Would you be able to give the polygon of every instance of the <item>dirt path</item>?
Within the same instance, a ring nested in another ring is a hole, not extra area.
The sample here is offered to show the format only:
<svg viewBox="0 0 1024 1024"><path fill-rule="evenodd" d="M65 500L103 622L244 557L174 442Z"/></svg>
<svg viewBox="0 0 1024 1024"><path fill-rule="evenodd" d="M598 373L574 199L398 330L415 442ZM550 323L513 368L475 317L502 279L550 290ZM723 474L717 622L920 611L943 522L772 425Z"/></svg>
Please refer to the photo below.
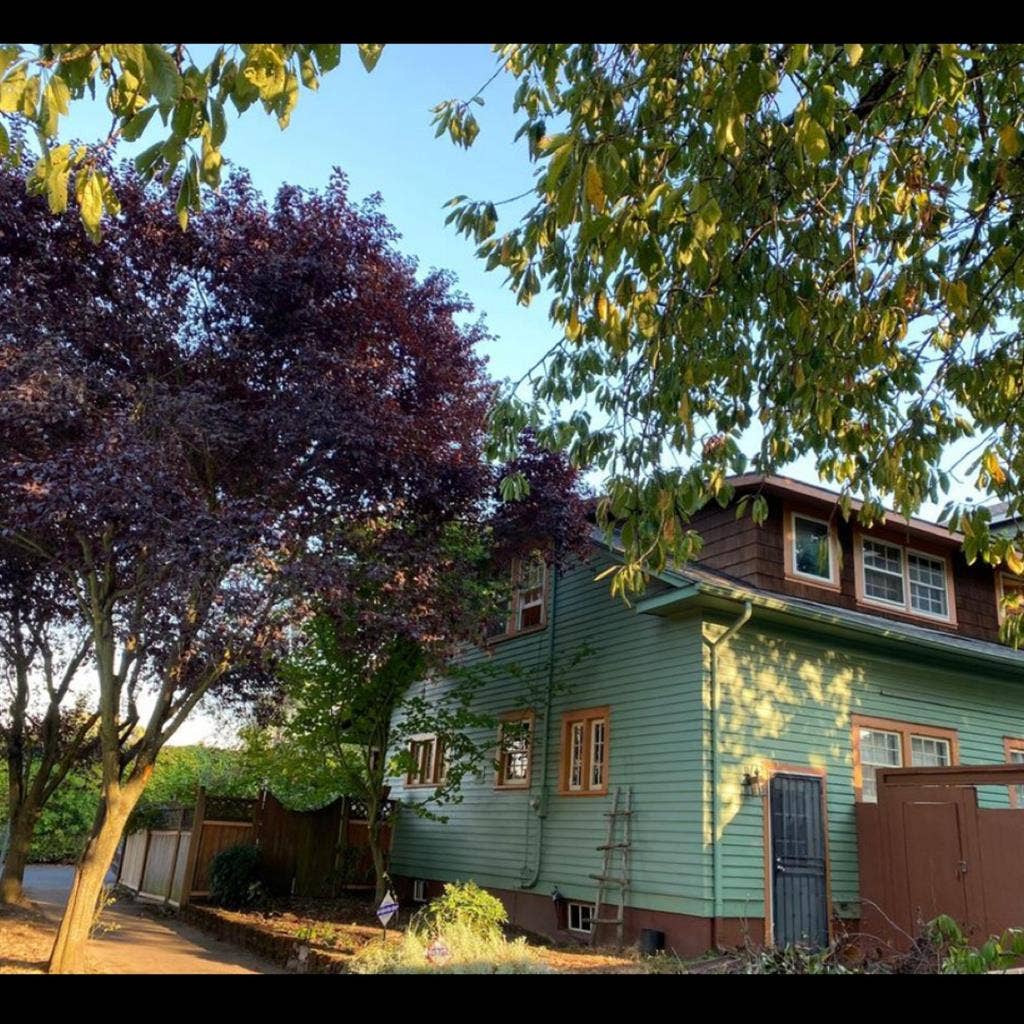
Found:
<svg viewBox="0 0 1024 1024"><path fill-rule="evenodd" d="M89 943L88 954L93 969L100 973L121 974L276 974L285 973L280 967L203 933L170 917L164 917L142 903L116 903L108 908L101 919L109 928ZM58 920L66 900L72 876L72 868L57 866L31 866L26 871L26 893L52 921Z"/></svg>

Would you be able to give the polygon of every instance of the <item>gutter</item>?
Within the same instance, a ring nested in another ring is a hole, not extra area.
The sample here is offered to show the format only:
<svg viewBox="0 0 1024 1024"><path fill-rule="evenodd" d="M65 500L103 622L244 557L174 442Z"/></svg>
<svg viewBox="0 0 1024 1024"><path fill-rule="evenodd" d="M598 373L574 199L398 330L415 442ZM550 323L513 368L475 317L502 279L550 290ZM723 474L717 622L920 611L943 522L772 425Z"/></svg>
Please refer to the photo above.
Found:
<svg viewBox="0 0 1024 1024"><path fill-rule="evenodd" d="M538 795L530 797L529 806L536 816L538 829L536 866L531 877L521 883L521 888L528 889L535 887L540 877L543 849L544 822L547 810L547 786L552 696L554 681L554 660L558 574L557 568L552 574L551 597L551 613L549 627L548 668L544 715L544 738L540 785Z"/></svg>
<svg viewBox="0 0 1024 1024"><path fill-rule="evenodd" d="M711 924L712 948L718 949L719 927L718 923L722 915L722 858L718 834L720 815L719 776L719 735L718 722L719 700L717 667L719 647L730 640L750 620L752 613L752 602L748 598L739 617L723 634L712 642L701 636L710 649L710 678L709 682L710 702L711 804L712 874L713 915Z"/></svg>
<svg viewBox="0 0 1024 1024"><path fill-rule="evenodd" d="M1005 669L1009 667L1024 673L1024 658L1020 652L988 642L985 647L968 646L969 640L959 636L957 642L937 632L922 636L895 628L878 618L872 617L870 622L863 622L819 608L814 608L750 590L691 579L678 574L673 581L677 589L640 602L635 606L638 614L669 615L685 602L703 596L735 602L744 601L766 610L832 627L838 631L868 635L874 642L884 641L917 647L933 653L937 650L975 662L979 661Z"/></svg>

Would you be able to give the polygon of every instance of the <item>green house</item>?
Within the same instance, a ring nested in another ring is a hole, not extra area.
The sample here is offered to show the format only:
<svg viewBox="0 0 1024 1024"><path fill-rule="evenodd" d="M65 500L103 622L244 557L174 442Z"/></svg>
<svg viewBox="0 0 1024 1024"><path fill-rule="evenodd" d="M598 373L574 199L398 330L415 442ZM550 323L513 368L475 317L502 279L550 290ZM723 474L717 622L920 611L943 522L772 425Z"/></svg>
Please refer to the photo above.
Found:
<svg viewBox="0 0 1024 1024"><path fill-rule="evenodd" d="M734 478L738 496L755 491L767 497L770 516L760 527L718 506L705 508L694 524L706 540L700 561L661 575L631 607L610 596L607 581L594 580L616 557L595 541L591 560L558 576L539 565L518 567L516 594L505 631L472 657L510 668L479 692L480 706L504 721L495 739L495 765L462 783L462 801L445 809L446 823L400 814L391 865L405 900L429 898L444 881L473 879L502 898L514 924L558 938L615 938L622 886L624 940L653 928L681 956L753 942L823 941L860 919L855 804L874 799L877 767L1024 761L1024 655L998 643L1003 597L1021 589L1020 579L963 559L959 537L933 524L892 515L870 531L841 519L833 493L782 477ZM415 740L417 772L393 783L393 797L416 800L444 772L443 753L432 736ZM983 806L1006 806L1018 800L1017 787L991 786L978 792Z"/></svg>

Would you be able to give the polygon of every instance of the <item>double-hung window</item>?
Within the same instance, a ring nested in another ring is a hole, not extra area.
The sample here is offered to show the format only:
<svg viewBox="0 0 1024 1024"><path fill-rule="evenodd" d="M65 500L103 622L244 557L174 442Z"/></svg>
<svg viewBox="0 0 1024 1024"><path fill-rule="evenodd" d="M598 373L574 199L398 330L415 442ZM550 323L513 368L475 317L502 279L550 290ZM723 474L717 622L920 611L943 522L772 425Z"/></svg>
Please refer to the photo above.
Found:
<svg viewBox="0 0 1024 1024"><path fill-rule="evenodd" d="M443 746L436 735L416 735L410 740L409 751L413 764L406 778L406 785L410 787L438 786L444 781L446 770Z"/></svg>
<svg viewBox="0 0 1024 1024"><path fill-rule="evenodd" d="M523 789L529 787L534 716L532 711L509 713L503 716L499 729L498 767L496 786L503 789Z"/></svg>
<svg viewBox="0 0 1024 1024"><path fill-rule="evenodd" d="M607 792L609 755L609 715L607 707L587 709L563 714L562 735L562 758L560 791L565 795L599 795Z"/></svg>
<svg viewBox="0 0 1024 1024"><path fill-rule="evenodd" d="M954 618L952 604L952 586L949 563L947 559L871 538L861 536L860 541L860 591L863 602L901 610L907 613L952 622Z"/></svg>
<svg viewBox="0 0 1024 1024"><path fill-rule="evenodd" d="M511 568L511 592L507 610L486 629L486 637L490 642L544 627L546 620L548 566L541 555L536 554L528 558L514 559Z"/></svg>
<svg viewBox="0 0 1024 1024"><path fill-rule="evenodd" d="M877 769L882 768L947 766L956 762L957 752L956 731L883 719L876 719L853 715L854 780L856 799L865 802L877 802Z"/></svg>

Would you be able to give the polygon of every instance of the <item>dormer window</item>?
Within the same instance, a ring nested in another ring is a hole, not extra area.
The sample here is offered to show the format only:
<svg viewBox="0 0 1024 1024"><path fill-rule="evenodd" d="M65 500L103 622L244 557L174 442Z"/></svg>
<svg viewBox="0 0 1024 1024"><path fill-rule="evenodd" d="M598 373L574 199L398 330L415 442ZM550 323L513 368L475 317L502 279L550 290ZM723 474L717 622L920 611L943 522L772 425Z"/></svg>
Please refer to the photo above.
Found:
<svg viewBox="0 0 1024 1024"><path fill-rule="evenodd" d="M858 597L863 603L886 607L912 615L954 623L955 618L950 565L946 557L931 554L865 536L858 536Z"/></svg>
<svg viewBox="0 0 1024 1024"><path fill-rule="evenodd" d="M834 529L828 521L796 512L791 511L787 514L786 529L786 575L796 581L837 589L839 588L839 550Z"/></svg>
<svg viewBox="0 0 1024 1024"><path fill-rule="evenodd" d="M1008 574L1010 573L996 573L996 586L998 621L1001 625L1008 617L1024 614L1024 577Z"/></svg>

